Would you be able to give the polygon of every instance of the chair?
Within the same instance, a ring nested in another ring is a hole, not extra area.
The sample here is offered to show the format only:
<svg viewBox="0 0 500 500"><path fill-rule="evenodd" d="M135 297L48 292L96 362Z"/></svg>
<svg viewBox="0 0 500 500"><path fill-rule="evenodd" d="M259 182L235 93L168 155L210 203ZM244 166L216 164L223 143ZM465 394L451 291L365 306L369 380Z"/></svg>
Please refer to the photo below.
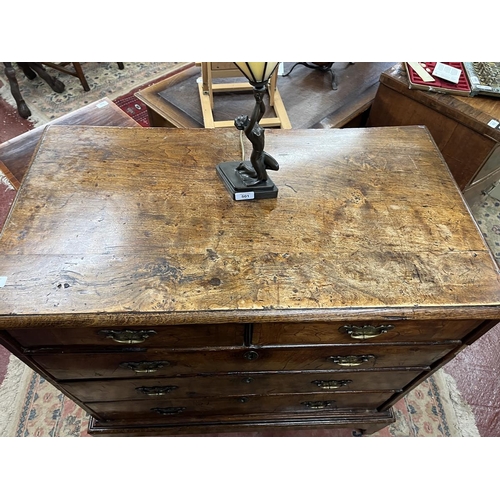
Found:
<svg viewBox="0 0 500 500"><path fill-rule="evenodd" d="M45 70L41 63L33 62L16 63L22 70L28 79L33 80L38 75L47 83L48 83L52 90L58 93L62 93L65 89L64 84L59 80L50 76ZM16 71L11 62L4 62L5 74L9 83L12 95L16 103L19 115L23 118L28 118L31 114L30 110L23 98L20 91L16 75Z"/></svg>
<svg viewBox="0 0 500 500"><path fill-rule="evenodd" d="M44 67L44 65L75 77L79 79L85 91L89 91L90 88L84 74L80 63L60 63L18 62L17 64L29 80L32 80L39 76L50 86L52 90L58 93L64 92L65 88L64 83L48 74ZM16 71L11 62L4 62L5 74L9 83L12 95L16 102L18 113L21 117L26 119L31 115L31 111L22 97L16 75ZM117 63L119 69L124 69L124 63ZM65 68L68 64L73 64L73 70Z"/></svg>
<svg viewBox="0 0 500 500"><path fill-rule="evenodd" d="M80 81L83 87L84 91L89 91L90 89L87 81L85 76L80 62L65 62L57 63L45 62L41 63L48 67L72 76L77 77ZM120 62L116 64L120 70L124 69L124 63ZM74 66L72 70L66 67L70 65Z"/></svg>

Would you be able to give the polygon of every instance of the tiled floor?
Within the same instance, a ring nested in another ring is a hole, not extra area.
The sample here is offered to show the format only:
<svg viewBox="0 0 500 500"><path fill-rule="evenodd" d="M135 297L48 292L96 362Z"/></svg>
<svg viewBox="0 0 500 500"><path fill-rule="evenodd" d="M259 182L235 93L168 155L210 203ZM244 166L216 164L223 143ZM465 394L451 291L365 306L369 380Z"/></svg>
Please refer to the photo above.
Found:
<svg viewBox="0 0 500 500"><path fill-rule="evenodd" d="M461 393L471 407L475 415L478 428L481 436L500 436L500 325L498 325L477 342L463 351L452 361L446 366L446 371L454 377ZM13 108L0 99L0 143L4 142L33 128L30 122L19 117ZM4 348L0 346L0 383L5 375L8 353Z"/></svg>

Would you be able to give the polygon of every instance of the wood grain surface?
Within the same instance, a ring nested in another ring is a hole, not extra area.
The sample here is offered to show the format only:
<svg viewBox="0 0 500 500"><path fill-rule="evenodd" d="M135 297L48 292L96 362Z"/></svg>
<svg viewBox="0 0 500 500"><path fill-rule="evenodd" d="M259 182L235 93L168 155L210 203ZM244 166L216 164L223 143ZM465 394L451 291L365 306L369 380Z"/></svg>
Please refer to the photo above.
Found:
<svg viewBox="0 0 500 500"><path fill-rule="evenodd" d="M479 133L492 138L496 141L500 142L500 129L493 128L487 124L493 119L498 119L500 115L500 101L497 97L488 95L477 95L473 97L411 89L409 89L409 79L403 63L398 63L391 68L383 72L380 77L380 82L389 87L427 105L430 109L434 109Z"/></svg>
<svg viewBox="0 0 500 500"><path fill-rule="evenodd" d="M42 125L0 144L0 160L4 162L18 184L22 181L29 166L38 143L46 127L54 125L78 125L101 126L140 127L140 125L122 110L112 101L108 98L102 98L85 106Z"/></svg>
<svg viewBox="0 0 500 500"><path fill-rule="evenodd" d="M500 116L500 98L480 95L468 97L409 88L409 80L404 64L399 63L380 74L380 85L369 114L368 125L374 127L420 125L426 126L429 130L451 171L457 183L462 190L478 175L484 163L500 146L500 129L491 126L492 121L497 121Z"/></svg>
<svg viewBox="0 0 500 500"><path fill-rule="evenodd" d="M456 340L445 343L427 344L421 343L389 345L340 345L313 347L251 348L222 348L191 350L154 349L118 352L114 351L101 352L34 354L32 359L55 378L61 380L117 378L187 375L233 372L250 372L324 370L335 371L355 366L347 364L352 356L356 357L355 368L428 367L460 344ZM153 363L152 371L145 373L142 363ZM247 356L251 352L255 356Z"/></svg>
<svg viewBox="0 0 500 500"><path fill-rule="evenodd" d="M390 369L377 371L315 372L291 373L244 373L215 375L144 378L70 381L60 384L83 402L100 401L113 401L146 399L157 402L167 401L173 397L202 397L264 395L271 395L293 393L320 393L324 395L331 395L341 391L371 390L376 391L399 391L419 373L419 369Z"/></svg>
<svg viewBox="0 0 500 500"><path fill-rule="evenodd" d="M424 126L333 130L267 130L266 150L280 162L280 170L270 175L280 189L277 199L252 202L233 202L214 171L218 162L241 159L238 131L52 126L46 130L0 239L0 275L8 279L0 291L0 327L80 324L85 325L207 323L234 321L296 321L376 318L500 318L498 271L446 165Z"/></svg>

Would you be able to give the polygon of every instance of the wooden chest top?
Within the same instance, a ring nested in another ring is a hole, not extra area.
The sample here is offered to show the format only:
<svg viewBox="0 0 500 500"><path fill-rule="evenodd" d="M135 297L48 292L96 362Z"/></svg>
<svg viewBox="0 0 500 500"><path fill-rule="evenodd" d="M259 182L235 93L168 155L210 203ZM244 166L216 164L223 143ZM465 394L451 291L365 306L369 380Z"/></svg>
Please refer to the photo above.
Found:
<svg viewBox="0 0 500 500"><path fill-rule="evenodd" d="M473 97L453 94L447 94L424 90L410 89L408 75L403 63L398 63L388 70L384 71L380 77L380 83L412 99L425 105L481 134L488 136L500 143L500 129L490 126L490 122L500 120L500 99L494 96L482 95L477 95Z"/></svg>
<svg viewBox="0 0 500 500"><path fill-rule="evenodd" d="M0 328L49 324L162 324L240 321L302 321L362 318L499 318L500 290L497 267L428 131L423 127L313 130L266 130L266 150L278 160L281 170L270 174L279 188L278 199L234 203L218 178L214 167L221 161L240 160L239 131L227 129L201 130L52 126L46 130L0 240L0 275L7 279L0 291Z"/></svg>

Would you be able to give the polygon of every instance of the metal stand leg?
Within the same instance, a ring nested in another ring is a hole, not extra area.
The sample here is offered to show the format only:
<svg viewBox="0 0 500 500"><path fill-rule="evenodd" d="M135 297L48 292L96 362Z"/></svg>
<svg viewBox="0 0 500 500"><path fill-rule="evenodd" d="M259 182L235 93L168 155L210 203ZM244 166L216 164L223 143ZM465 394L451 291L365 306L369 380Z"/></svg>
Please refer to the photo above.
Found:
<svg viewBox="0 0 500 500"><path fill-rule="evenodd" d="M318 63L296 62L292 67L287 73L282 76L288 76L293 70L297 65L302 65L308 68L316 70L323 72L330 72L332 79L332 89L335 90L338 88L336 75L332 68L334 62L322 63ZM348 64L354 64L353 62Z"/></svg>

